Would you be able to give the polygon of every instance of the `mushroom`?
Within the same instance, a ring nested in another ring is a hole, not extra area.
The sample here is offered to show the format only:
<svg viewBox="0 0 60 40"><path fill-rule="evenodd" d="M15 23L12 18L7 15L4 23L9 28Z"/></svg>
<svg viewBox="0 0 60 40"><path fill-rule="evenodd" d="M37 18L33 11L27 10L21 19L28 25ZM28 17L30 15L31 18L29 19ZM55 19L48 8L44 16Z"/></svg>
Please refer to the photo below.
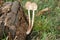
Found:
<svg viewBox="0 0 60 40"><path fill-rule="evenodd" d="M30 16L30 10L32 9L31 2L28 1L25 5L25 7L28 11L29 22L29 26L31 21Z"/></svg>
<svg viewBox="0 0 60 40"><path fill-rule="evenodd" d="M29 26L27 31L26 34L28 35L31 31L33 27L34 21L34 14L36 9L37 11L37 4L35 3L31 3L31 5L30 5L32 12L33 10L32 19L32 25L30 22L30 26Z"/></svg>
<svg viewBox="0 0 60 40"><path fill-rule="evenodd" d="M32 3L32 9L33 13L32 18L32 26L30 27L33 27L34 19L34 17L35 13L34 15L35 11L36 9L37 11L37 4L36 3Z"/></svg>

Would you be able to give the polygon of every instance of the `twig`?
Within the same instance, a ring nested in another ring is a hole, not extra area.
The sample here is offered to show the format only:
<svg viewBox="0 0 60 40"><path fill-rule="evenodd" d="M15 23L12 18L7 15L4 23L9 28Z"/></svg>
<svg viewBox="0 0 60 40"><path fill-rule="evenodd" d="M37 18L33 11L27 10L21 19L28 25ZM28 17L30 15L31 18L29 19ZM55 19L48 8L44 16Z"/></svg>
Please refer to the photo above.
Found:
<svg viewBox="0 0 60 40"><path fill-rule="evenodd" d="M38 16L45 13L45 12L50 11L50 8L46 8L44 9L43 9L36 14L36 16Z"/></svg>

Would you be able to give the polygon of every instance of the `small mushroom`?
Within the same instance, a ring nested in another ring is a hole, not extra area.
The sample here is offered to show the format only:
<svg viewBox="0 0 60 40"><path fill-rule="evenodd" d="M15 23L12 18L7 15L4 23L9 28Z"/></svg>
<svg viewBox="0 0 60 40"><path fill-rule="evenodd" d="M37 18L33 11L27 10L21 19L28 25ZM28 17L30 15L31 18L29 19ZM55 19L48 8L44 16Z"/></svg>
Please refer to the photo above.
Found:
<svg viewBox="0 0 60 40"><path fill-rule="evenodd" d="M32 3L28 1L27 3L26 1L25 7L28 11L29 22L29 26L31 21L30 16L30 10L32 9L31 4Z"/></svg>
<svg viewBox="0 0 60 40"><path fill-rule="evenodd" d="M33 26L34 20L35 10L37 10L37 4L36 3L32 3L32 11L33 11L32 15L33 13L32 18L32 28Z"/></svg>

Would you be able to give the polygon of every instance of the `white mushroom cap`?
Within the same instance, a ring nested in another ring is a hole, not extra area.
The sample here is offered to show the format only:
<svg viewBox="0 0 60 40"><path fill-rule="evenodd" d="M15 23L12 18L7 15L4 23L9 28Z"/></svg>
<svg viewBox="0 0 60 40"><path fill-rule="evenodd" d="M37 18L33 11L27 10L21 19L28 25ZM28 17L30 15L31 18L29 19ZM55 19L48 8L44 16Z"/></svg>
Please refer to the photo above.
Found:
<svg viewBox="0 0 60 40"><path fill-rule="evenodd" d="M32 10L37 10L37 4L33 2L31 5L32 6Z"/></svg>
<svg viewBox="0 0 60 40"><path fill-rule="evenodd" d="M31 2L27 1L29 2L26 2L25 7L26 9L31 10L32 9Z"/></svg>

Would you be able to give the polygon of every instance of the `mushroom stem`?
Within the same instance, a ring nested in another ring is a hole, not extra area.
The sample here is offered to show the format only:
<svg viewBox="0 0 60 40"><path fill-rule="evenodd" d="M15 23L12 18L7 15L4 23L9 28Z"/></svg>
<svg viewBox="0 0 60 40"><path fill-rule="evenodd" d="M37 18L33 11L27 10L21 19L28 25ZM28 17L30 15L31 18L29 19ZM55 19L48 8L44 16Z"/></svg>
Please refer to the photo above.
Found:
<svg viewBox="0 0 60 40"><path fill-rule="evenodd" d="M28 14L29 20L29 26L31 21L30 16L30 10L28 10Z"/></svg>
<svg viewBox="0 0 60 40"><path fill-rule="evenodd" d="M31 19L30 22L29 27L26 33L27 35L30 34L31 31L33 27L34 21L34 13L35 11L33 9L32 21L32 25L31 23Z"/></svg>
<svg viewBox="0 0 60 40"><path fill-rule="evenodd" d="M33 10L32 21L32 26L31 26L33 29L34 19L34 14L35 10Z"/></svg>
<svg viewBox="0 0 60 40"><path fill-rule="evenodd" d="M29 26L26 33L28 35L31 31L31 26L30 28L31 24L30 14L30 10L28 10L28 14L29 20Z"/></svg>

